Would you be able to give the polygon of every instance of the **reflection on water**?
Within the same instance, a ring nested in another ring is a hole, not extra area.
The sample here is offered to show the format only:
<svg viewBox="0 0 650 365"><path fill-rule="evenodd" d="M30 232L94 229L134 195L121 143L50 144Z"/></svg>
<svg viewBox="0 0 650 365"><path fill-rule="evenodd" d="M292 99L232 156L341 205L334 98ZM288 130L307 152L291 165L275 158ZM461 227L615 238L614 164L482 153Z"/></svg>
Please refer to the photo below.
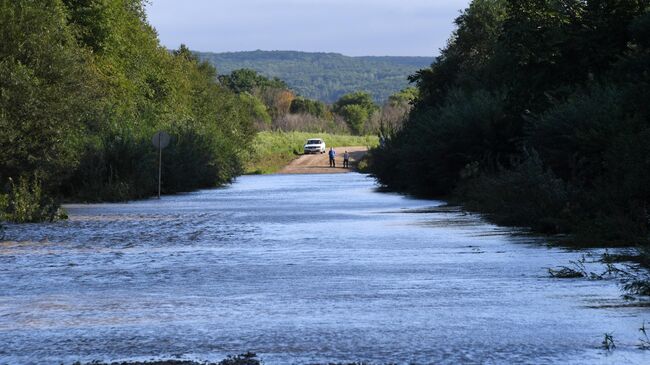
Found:
<svg viewBox="0 0 650 365"><path fill-rule="evenodd" d="M538 239L513 234L456 209L442 208L442 203L377 192L372 180L360 174L337 175L245 176L230 187L125 204L69 205L70 220L66 222L9 226L0 254L0 363L70 363L77 360L147 359L158 356L213 360L250 350L259 353L267 364L305 363L331 361L359 361L409 363L650 363L650 354L637 349L639 327L648 316L648 308L626 306L614 281L558 280L548 279L545 269L577 258L579 253L544 247ZM610 354L598 348L605 332L613 333L617 349Z"/></svg>

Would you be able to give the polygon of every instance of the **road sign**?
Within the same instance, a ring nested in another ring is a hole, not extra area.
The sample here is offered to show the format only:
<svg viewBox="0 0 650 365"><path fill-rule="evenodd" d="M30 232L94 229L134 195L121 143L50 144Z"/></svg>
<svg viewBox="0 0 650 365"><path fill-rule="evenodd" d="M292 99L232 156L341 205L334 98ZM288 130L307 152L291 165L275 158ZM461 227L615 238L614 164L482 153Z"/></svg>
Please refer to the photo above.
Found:
<svg viewBox="0 0 650 365"><path fill-rule="evenodd" d="M158 150L159 157L158 180L158 200L161 196L161 188L162 166L162 149L168 146L170 142L170 136L166 133L162 131L158 131L160 132L155 133L152 139L152 143Z"/></svg>
<svg viewBox="0 0 650 365"><path fill-rule="evenodd" d="M153 137L152 138L152 144L157 148L164 148L168 146L170 142L170 136L166 133L162 131L158 131L160 132L155 133Z"/></svg>

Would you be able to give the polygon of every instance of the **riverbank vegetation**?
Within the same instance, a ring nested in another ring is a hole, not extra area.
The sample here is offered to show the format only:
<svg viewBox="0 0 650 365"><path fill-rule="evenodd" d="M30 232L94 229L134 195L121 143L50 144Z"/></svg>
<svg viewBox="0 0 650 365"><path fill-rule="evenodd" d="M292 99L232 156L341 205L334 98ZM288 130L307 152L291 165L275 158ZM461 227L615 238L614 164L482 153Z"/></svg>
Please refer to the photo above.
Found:
<svg viewBox="0 0 650 365"><path fill-rule="evenodd" d="M226 183L243 171L242 151L248 147L255 134L252 112L243 98L217 83L215 69L207 63L200 63L185 46L173 52L161 47L154 30L146 21L143 2L138 0L83 2L63 0L0 2L0 27L4 36L0 46L0 185L2 219L21 222L56 218L58 201L69 199L88 201L134 199L152 195L157 187L157 152L151 144L151 137L157 130L166 130L172 137L172 143L163 153L163 193L171 193Z"/></svg>
<svg viewBox="0 0 650 365"><path fill-rule="evenodd" d="M613 246L648 245L650 230L650 150L647 141L650 135L650 4L647 0L601 1L551 0L547 1L475 0L456 20L457 28L446 47L430 68L419 71L411 77L420 94L403 128L392 132L384 145L372 151L371 170L379 182L392 189L420 195L449 197L470 209L482 212L498 223L530 227L544 233L571 233L573 242L580 245Z"/></svg>
<svg viewBox="0 0 650 365"><path fill-rule="evenodd" d="M269 79L250 69L238 69L226 75L219 75L220 83L244 100L255 119L255 126L258 131L294 131L360 135L381 134L386 128L390 129L401 125L411 107L411 103L417 95L417 89L411 87L402 90L390 96L381 107L374 102L370 92L358 91L343 95L331 105L297 95L285 82L277 78Z"/></svg>

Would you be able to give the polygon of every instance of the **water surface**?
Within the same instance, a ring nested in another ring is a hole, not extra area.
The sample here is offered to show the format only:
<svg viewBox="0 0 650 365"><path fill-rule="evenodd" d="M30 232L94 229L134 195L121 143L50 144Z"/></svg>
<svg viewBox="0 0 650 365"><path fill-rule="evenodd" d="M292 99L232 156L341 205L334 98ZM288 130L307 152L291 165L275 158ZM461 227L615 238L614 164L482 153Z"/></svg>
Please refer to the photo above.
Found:
<svg viewBox="0 0 650 365"><path fill-rule="evenodd" d="M329 361L369 361L375 363L465 363L600 364L650 363L650 353L637 349L640 325L650 317L646 308L616 306L625 303L615 281L561 280L549 279L546 269L579 258L582 253L546 247L543 239L522 235L487 223L478 217L453 209L436 209L443 203L378 192L372 179L360 174L337 175L279 175L242 177L230 187L130 203L67 206L71 218L66 222L9 226L0 250L0 364L46 364L98 360L147 359L159 356L218 361L227 355L254 350L268 364L301 364ZM610 353L599 348L605 332L613 333L618 348Z"/></svg>

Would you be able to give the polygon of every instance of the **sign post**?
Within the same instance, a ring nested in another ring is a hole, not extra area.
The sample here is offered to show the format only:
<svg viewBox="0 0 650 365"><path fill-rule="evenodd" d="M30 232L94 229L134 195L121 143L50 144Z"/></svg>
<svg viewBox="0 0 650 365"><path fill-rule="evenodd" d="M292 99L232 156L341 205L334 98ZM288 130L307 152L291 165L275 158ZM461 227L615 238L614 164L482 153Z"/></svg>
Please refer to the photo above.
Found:
<svg viewBox="0 0 650 365"><path fill-rule="evenodd" d="M153 135L152 139L152 143L154 147L158 148L159 161L158 176L158 199L162 198L161 197L161 188L162 166L162 149L168 146L170 141L170 137L166 132L160 131Z"/></svg>

